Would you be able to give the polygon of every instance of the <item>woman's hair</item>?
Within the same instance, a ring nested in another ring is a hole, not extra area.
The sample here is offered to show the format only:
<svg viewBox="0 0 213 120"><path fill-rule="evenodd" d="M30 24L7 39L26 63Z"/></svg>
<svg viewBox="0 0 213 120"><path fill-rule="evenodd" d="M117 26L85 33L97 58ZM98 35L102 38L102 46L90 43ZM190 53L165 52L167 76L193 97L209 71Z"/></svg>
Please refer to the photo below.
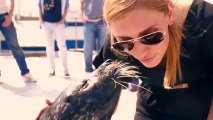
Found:
<svg viewBox="0 0 213 120"><path fill-rule="evenodd" d="M127 13L133 10L138 9L145 9L156 10L168 14L168 6L169 0L105 0L103 10L104 19L105 19L108 26L110 26L110 23L119 18L120 18ZM180 46L182 35L182 29L180 25L177 21L173 21L175 22L173 24L168 26L169 36L170 41L166 52L166 70L164 80L164 86L165 88L172 87L175 85L177 77L181 78L180 58ZM111 45L115 42L113 34L111 32ZM176 75L178 74L179 76Z"/></svg>

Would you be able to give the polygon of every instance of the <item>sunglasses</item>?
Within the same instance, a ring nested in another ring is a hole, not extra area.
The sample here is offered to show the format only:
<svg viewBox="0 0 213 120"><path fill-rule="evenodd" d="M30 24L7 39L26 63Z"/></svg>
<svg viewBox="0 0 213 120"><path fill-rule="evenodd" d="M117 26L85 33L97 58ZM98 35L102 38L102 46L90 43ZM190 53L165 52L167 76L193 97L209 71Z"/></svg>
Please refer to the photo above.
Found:
<svg viewBox="0 0 213 120"><path fill-rule="evenodd" d="M162 41L163 41L165 33L164 33L160 31L155 31L157 32L153 32L145 35L138 38L128 40L124 41L118 42L113 43L112 47L117 50L121 51L125 51L128 50L128 51L132 50L134 46L134 42L140 41L142 44L149 45L155 45L161 42Z"/></svg>

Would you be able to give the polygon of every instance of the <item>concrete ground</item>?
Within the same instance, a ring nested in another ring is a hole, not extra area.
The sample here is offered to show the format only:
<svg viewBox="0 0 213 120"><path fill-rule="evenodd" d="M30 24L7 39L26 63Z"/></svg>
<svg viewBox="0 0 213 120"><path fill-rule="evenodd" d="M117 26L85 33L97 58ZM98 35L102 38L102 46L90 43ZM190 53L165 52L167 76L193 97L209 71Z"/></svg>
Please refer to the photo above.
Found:
<svg viewBox="0 0 213 120"><path fill-rule="evenodd" d="M26 56L26 60L33 76L38 79L38 82L34 84L25 84L21 78L19 70L15 61L11 55L11 53L7 51L1 51L0 56L0 67L1 73L0 82L3 82L0 85L0 120L34 120L38 114L41 109L46 106L45 103L45 99L50 99L52 102L58 95L66 86L74 81L63 78L63 74L61 62L59 57L56 58L56 77L49 77L48 75L49 71L48 66L49 65L44 52L25 52ZM133 120L134 113L135 111L136 93L132 93L127 90L123 90L121 96L118 106L117 110L113 116L111 120ZM71 77L79 78L85 76L84 69L84 61L82 52L77 52L70 50L68 52L68 64L70 71Z"/></svg>

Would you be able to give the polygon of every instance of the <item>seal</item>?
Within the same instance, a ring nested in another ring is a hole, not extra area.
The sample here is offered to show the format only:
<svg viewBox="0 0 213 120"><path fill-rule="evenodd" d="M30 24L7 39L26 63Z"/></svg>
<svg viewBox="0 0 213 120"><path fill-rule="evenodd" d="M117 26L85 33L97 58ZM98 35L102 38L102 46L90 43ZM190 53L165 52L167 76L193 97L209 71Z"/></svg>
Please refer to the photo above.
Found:
<svg viewBox="0 0 213 120"><path fill-rule="evenodd" d="M122 83L128 83L129 79L134 78L139 78L141 73L137 72L138 68L126 62L117 61L113 61L107 60L109 61L104 62L100 67L90 74L84 78L78 83L68 85L65 89L46 110L41 113L39 120L110 120L112 116L118 102L121 91L123 87L127 87Z"/></svg>

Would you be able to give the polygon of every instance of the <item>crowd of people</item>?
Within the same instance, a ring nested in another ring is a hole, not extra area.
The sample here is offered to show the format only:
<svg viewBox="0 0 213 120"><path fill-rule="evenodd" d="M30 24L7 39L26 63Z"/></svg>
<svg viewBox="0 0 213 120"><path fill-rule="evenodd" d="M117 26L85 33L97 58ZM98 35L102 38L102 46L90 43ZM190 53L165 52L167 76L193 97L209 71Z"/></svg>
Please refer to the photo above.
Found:
<svg viewBox="0 0 213 120"><path fill-rule="evenodd" d="M204 0L113 0L81 0L80 17L84 23L84 44L85 72L93 72L92 64L97 68L108 59L115 60L127 61L134 65L139 67L143 76L141 86L152 91L150 92L139 88L137 98L136 109L134 120L199 120L213 120L213 42L213 4ZM50 76L55 75L55 66L53 52L53 42L52 33L57 37L58 42L64 69L64 74L69 76L67 65L67 57L65 44L65 40L61 32L64 28L64 24L68 6L68 0L39 0L40 16L40 22L45 31L47 43L47 55L50 60L51 68ZM14 0L11 0L11 8L8 12L5 5L5 0L0 0L0 29L5 37L17 63L21 71L21 75L28 81L34 81L26 64L24 55L18 43L16 32L12 20L14 4ZM99 51L97 56L92 61L92 52L94 48Z"/></svg>
<svg viewBox="0 0 213 120"><path fill-rule="evenodd" d="M55 40L57 41L57 45L59 49L59 52L63 67L64 76L69 78L70 74L68 68L67 54L67 50L65 34L66 22L65 18L66 18L69 8L69 0L38 0L39 17L40 27L44 35L44 40L46 44L46 54L49 61L49 76L55 76L57 72L56 68L55 57ZM83 50L84 48L85 68L85 72L89 73L93 71L94 68L92 64L92 58L93 54L92 54L94 50L99 51L103 43L106 35L105 24L103 17L102 11L103 1L90 0L90 1L86 0L82 0L79 7L81 8L79 17L84 24L84 45ZM15 27L12 20L14 11L15 4L15 0L1 0L0 9L0 29L4 36L6 41L9 48L12 52L21 72L21 76L22 76L25 82L36 82L36 79L32 75L27 65L23 51L19 44ZM8 1L10 2L9 7L8 6Z"/></svg>

